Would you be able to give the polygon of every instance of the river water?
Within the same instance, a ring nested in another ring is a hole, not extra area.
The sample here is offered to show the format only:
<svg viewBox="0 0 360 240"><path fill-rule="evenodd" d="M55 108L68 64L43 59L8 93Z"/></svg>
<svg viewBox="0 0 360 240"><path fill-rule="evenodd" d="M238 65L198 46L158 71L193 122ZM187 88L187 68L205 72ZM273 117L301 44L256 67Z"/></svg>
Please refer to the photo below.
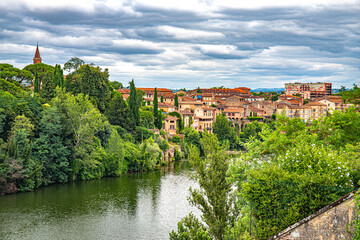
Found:
<svg viewBox="0 0 360 240"><path fill-rule="evenodd" d="M33 192L15 194L0 197L0 239L32 239L36 240L61 239L145 239L168 239L170 230L176 229L177 222L191 211L198 215L198 210L190 206L187 200L189 186L196 187L195 183L188 178L189 162L177 162L175 165L151 172L131 174L118 177L96 180L52 185Z"/></svg>

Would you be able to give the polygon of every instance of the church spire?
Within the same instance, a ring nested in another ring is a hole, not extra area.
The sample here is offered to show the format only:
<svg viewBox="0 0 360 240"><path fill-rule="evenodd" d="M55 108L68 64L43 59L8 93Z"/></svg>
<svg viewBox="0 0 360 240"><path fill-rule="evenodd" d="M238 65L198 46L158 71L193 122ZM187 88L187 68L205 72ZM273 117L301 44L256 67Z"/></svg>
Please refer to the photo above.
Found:
<svg viewBox="0 0 360 240"><path fill-rule="evenodd" d="M38 42L37 45L35 55L33 59L33 64L40 63L41 63L42 59L41 59L38 47Z"/></svg>

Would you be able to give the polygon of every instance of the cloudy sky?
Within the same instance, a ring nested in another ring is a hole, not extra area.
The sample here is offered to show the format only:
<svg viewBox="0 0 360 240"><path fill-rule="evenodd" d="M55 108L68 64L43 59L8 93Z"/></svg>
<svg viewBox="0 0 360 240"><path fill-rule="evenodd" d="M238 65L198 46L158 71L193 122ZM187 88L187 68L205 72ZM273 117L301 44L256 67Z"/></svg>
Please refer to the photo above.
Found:
<svg viewBox="0 0 360 240"><path fill-rule="evenodd" d="M189 88L219 86L233 87L244 86L252 88L265 87L283 87L285 82L314 82L321 81L332 82L335 88L343 85L349 87L354 83L360 83L360 0L187 0L56 0L0 0L0 62L6 62L20 68L32 63L37 40L43 62L52 65L58 63L63 64L72 57L79 57L88 63L92 62L110 71L110 80L117 80L127 85L133 77L137 86L146 87Z"/></svg>

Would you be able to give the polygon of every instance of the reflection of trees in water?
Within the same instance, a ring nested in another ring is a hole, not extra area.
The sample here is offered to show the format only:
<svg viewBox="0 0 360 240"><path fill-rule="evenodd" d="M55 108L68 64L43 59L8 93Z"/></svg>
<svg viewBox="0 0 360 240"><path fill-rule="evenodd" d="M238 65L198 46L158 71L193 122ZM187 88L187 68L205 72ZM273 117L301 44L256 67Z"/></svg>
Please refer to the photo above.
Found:
<svg viewBox="0 0 360 240"><path fill-rule="evenodd" d="M112 211L120 212L124 211L131 216L135 216L136 214L140 198L151 197L151 203L153 211L156 211L159 192L160 194L162 177L168 174L178 174L185 171L189 168L188 162L176 162L157 171L131 174L112 178L105 178L101 180L84 181L62 184L58 184L43 188L33 192L23 193L1 197L0 200L0 214L3 212L21 212L26 213L37 212L41 211L45 218L55 218L67 215L74 215L101 214L106 213L110 207Z"/></svg>

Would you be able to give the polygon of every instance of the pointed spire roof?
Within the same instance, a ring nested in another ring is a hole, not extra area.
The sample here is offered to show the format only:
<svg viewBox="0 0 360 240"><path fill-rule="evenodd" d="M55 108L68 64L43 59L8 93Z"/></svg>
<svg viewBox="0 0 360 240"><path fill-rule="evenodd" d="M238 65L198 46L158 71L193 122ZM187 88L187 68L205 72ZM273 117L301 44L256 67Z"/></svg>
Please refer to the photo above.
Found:
<svg viewBox="0 0 360 240"><path fill-rule="evenodd" d="M37 41L37 46L35 54L35 58L40 58L40 55L38 47L38 43Z"/></svg>
<svg viewBox="0 0 360 240"><path fill-rule="evenodd" d="M41 60L43 59L41 59L39 50L38 45L38 41L37 44L35 55L33 59L33 63L36 64L37 63L41 63Z"/></svg>

